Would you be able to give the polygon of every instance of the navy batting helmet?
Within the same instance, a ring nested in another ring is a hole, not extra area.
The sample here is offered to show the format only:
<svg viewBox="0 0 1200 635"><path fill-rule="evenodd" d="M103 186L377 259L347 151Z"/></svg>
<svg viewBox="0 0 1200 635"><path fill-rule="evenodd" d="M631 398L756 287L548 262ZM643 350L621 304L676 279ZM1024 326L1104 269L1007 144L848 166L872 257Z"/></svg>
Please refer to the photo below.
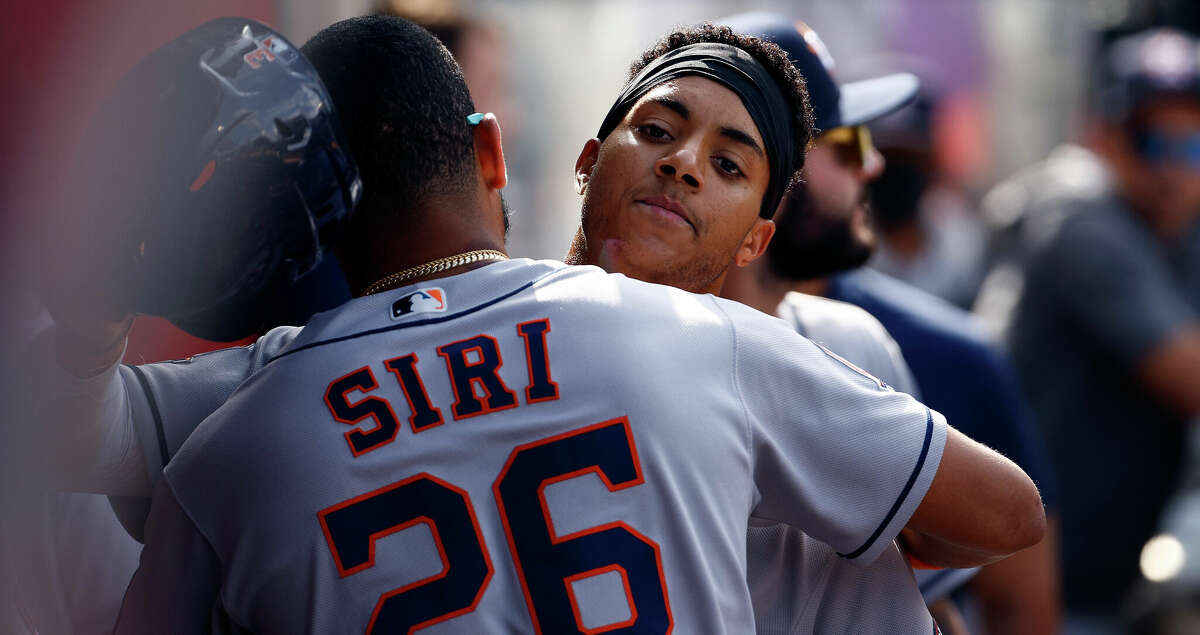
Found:
<svg viewBox="0 0 1200 635"><path fill-rule="evenodd" d="M340 225L350 215L362 192L358 171L349 154L330 97L313 67L300 51L278 33L254 20L230 17L213 20L186 33L151 53L121 80L90 126L79 169L80 197L74 205L85 207L91 229L90 248L111 263L108 275L121 304L137 312L163 316L190 333L208 339L227 341L253 334L262 326L273 300L296 279L316 266Z"/></svg>

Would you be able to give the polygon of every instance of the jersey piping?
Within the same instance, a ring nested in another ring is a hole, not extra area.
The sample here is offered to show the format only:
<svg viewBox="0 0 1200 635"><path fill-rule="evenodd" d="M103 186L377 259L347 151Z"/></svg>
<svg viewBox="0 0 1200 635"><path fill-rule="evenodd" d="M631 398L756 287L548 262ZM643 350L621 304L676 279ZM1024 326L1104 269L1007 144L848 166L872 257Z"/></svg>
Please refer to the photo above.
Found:
<svg viewBox="0 0 1200 635"><path fill-rule="evenodd" d="M917 478L922 470L927 457L933 434L933 422L931 413L927 407L927 424L924 441L916 465L904 487L884 519L864 544L857 549L847 554L837 554L849 559L857 558L871 546L890 523L902 504L906 499Z"/></svg>
<svg viewBox="0 0 1200 635"><path fill-rule="evenodd" d="M134 373L146 397L154 423L162 466L166 466L170 458L162 419L158 405L148 380L143 371L136 365L126 365Z"/></svg>
<svg viewBox="0 0 1200 635"><path fill-rule="evenodd" d="M480 311L528 289L544 278L562 270L552 271L522 285L511 291L470 308L448 315L372 329L330 339L311 342L283 352L263 364L265 365L292 354L317 347L381 333L448 321Z"/></svg>

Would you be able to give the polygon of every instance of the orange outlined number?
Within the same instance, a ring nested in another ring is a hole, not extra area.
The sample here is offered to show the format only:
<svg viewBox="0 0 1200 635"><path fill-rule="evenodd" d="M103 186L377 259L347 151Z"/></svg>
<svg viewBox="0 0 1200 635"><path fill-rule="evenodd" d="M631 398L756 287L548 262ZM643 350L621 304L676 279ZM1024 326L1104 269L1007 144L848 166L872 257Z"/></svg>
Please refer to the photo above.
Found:
<svg viewBox="0 0 1200 635"><path fill-rule="evenodd" d="M474 512L466 492L429 474L423 473L332 506L318 513L322 529L341 576L350 576L374 566L376 540L421 523L427 524L432 532L444 566L439 573L385 593L378 600L366 629L367 633L408 633L474 610L482 596L493 570Z"/></svg>
<svg viewBox="0 0 1200 635"><path fill-rule="evenodd" d="M673 627L659 545L621 520L560 536L553 527L543 492L548 485L589 473L597 474L610 491L625 490L644 482L629 423L623 417L515 447L492 487L531 619L536 633L670 633ZM494 571L467 491L429 474L424 472L327 508L317 514L340 575L345 578L375 566L375 541L422 523L430 528L443 564L441 572L380 595L367 627L367 633L408 633L473 611L481 599ZM616 573L624 588L629 617L623 621L587 628L572 584L580 580Z"/></svg>
<svg viewBox="0 0 1200 635"><path fill-rule="evenodd" d="M537 633L614 632L623 628L640 633L670 633L673 624L658 545L624 522L618 521L559 537L554 529L543 493L548 485L592 472L598 475L610 492L625 489L644 483L628 420L619 418L515 448L494 484L493 490L532 620ZM571 587L571 581L616 570L623 578L632 616L630 621L593 630L585 629Z"/></svg>

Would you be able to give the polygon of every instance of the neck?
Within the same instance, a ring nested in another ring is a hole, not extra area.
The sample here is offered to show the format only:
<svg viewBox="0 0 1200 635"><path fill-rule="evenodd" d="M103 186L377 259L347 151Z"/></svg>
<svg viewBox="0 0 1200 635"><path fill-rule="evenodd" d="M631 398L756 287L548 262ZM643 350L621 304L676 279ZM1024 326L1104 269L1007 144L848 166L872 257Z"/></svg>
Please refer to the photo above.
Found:
<svg viewBox="0 0 1200 635"><path fill-rule="evenodd" d="M791 290L810 295L826 297L829 286L829 278L824 277L791 282Z"/></svg>
<svg viewBox="0 0 1200 635"><path fill-rule="evenodd" d="M399 226L387 217L372 223L368 214L360 213L360 222L352 229L357 239L343 239L339 244L355 244L355 251L339 250L338 257L353 295L358 298L373 283L392 274L439 259L475 250L505 251L503 221L498 206L494 209L489 205L481 205L471 197L457 196L440 198L406 210L404 216L417 222ZM490 264L483 261L407 280L404 284L453 275Z"/></svg>
<svg viewBox="0 0 1200 635"><path fill-rule="evenodd" d="M731 266L720 293L723 297L737 301L770 315L775 315L778 307L786 294L791 288L791 283L773 274L764 256L743 267Z"/></svg>

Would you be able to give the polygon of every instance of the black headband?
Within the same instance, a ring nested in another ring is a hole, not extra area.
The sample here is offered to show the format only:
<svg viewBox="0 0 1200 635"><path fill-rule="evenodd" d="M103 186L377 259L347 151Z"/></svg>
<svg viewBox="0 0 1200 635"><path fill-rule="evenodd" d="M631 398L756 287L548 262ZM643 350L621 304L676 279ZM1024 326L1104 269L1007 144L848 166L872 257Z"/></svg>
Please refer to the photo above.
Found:
<svg viewBox="0 0 1200 635"><path fill-rule="evenodd" d="M737 94L749 113L763 139L770 169L770 181L760 209L760 217L771 218L781 199L793 172L796 158L791 110L779 86L762 65L746 51L732 45L717 43L697 43L671 51L653 60L629 83L610 109L599 130L598 137L602 142L617 126L631 107L650 90L661 83L687 75L697 75L720 83Z"/></svg>

